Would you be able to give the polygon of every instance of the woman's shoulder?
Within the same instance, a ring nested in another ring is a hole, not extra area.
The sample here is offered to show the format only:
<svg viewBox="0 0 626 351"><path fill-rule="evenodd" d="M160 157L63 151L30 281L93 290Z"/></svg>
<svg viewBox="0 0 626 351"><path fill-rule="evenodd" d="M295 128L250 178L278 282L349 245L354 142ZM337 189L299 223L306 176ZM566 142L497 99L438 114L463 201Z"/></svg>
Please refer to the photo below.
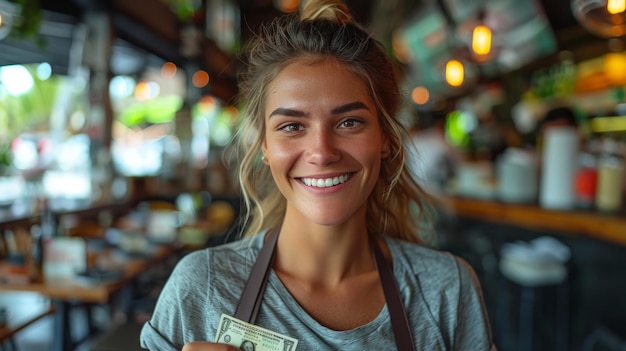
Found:
<svg viewBox="0 0 626 351"><path fill-rule="evenodd" d="M406 270L406 273L419 278L422 284L430 282L437 285L444 284L459 284L461 280L464 280L473 275L473 269L463 259L449 252L417 244L404 241L398 239L388 238L387 242L394 260L400 266L399 270Z"/></svg>
<svg viewBox="0 0 626 351"><path fill-rule="evenodd" d="M248 252L252 252L260 250L263 244L263 233L259 233L254 235L242 238L223 244L215 246L210 247L206 249L209 254L218 255L233 255L244 254Z"/></svg>
<svg viewBox="0 0 626 351"><path fill-rule="evenodd" d="M392 256L399 256L409 261L418 268L425 268L432 269L433 265L437 267L444 268L455 265L456 256L448 252L424 245L389 237L386 240L391 252Z"/></svg>
<svg viewBox="0 0 626 351"><path fill-rule="evenodd" d="M402 288L405 293L417 289L431 312L434 319L438 320L440 312L431 311L446 311L452 315L456 313L455 309L461 300L476 295L479 284L473 269L466 261L452 253L415 244L392 239L388 241L393 258L394 266L394 273L397 279L406 282Z"/></svg>
<svg viewBox="0 0 626 351"><path fill-rule="evenodd" d="M256 256L262 245L262 235L257 234L253 236L240 239L223 244L193 251L182 257L178 263L176 269L179 270L190 270L196 272L203 267L214 269L219 269L221 265L236 266L238 262L244 262L248 261Z"/></svg>
<svg viewBox="0 0 626 351"><path fill-rule="evenodd" d="M183 256L176 265L168 280L168 284L174 291L184 291L185 297L200 292L197 296L206 296L206 294L212 294L215 289L220 290L220 287L232 285L243 285L256 256L262 241L256 235L251 237L220 245L190 252Z"/></svg>

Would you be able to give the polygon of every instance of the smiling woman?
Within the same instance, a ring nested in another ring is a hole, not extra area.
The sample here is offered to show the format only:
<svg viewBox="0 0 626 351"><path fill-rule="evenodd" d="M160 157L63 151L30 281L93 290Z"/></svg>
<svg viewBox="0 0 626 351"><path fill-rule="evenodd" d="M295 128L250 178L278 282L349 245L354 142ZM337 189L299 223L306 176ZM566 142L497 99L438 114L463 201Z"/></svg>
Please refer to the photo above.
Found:
<svg viewBox="0 0 626 351"><path fill-rule="evenodd" d="M478 282L471 267L462 259L420 245L420 218L409 214L412 203L423 207L426 196L411 176L405 162L404 140L406 132L396 117L400 101L399 87L392 62L384 48L353 20L348 8L339 0L311 0L304 2L298 14L285 15L267 24L259 36L247 45L246 70L242 73L240 85L244 107L237 137L240 185L249 211L244 227L247 237L232 243L195 252L181 260L162 292L151 320L142 328L141 345L153 350L237 350L244 336L254 336L258 350L376 350L385 349L412 350L495 350ZM265 346L280 339L279 348Z"/></svg>

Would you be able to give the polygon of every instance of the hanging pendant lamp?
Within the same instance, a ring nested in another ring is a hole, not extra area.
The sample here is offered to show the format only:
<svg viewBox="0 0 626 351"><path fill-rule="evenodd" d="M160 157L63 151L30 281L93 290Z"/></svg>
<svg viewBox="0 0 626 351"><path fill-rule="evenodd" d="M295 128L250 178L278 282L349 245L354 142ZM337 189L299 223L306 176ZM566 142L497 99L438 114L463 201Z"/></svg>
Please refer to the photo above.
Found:
<svg viewBox="0 0 626 351"><path fill-rule="evenodd" d="M492 33L491 29L487 26L483 24L480 24L473 28L472 35L472 39L471 48L475 55L483 56L487 55L491 52L492 40Z"/></svg>
<svg viewBox="0 0 626 351"><path fill-rule="evenodd" d="M572 12L579 23L585 28L596 35L604 37L620 37L626 35L626 0L572 0L571 3Z"/></svg>
<svg viewBox="0 0 626 351"><path fill-rule="evenodd" d="M462 62L456 59L450 59L445 66L445 79L448 84L453 87L458 87L462 85L465 79L465 70L464 66Z"/></svg>

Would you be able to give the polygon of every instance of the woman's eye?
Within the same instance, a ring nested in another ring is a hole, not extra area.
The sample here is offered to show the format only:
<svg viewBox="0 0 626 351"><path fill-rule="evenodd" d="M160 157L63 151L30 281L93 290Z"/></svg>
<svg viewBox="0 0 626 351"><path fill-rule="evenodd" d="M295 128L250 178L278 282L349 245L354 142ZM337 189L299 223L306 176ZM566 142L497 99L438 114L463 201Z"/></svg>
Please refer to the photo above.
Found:
<svg viewBox="0 0 626 351"><path fill-rule="evenodd" d="M290 123L290 124L283 125L279 127L279 130L287 132L293 132L302 130L302 126L298 124L294 123Z"/></svg>
<svg viewBox="0 0 626 351"><path fill-rule="evenodd" d="M339 127L344 128L354 128L362 124L362 121L355 119L348 119L343 121L342 121L339 126Z"/></svg>

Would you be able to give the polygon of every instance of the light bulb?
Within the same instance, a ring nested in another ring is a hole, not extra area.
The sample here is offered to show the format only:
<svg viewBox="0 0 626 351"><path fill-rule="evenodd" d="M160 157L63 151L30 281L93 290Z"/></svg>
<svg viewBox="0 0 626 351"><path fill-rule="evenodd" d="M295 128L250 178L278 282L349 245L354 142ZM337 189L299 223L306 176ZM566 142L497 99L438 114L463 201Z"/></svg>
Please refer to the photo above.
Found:
<svg viewBox="0 0 626 351"><path fill-rule="evenodd" d="M479 24L473 29L472 38L472 49L476 55L487 55L491 50L492 33L490 28L483 24Z"/></svg>
<svg viewBox="0 0 626 351"><path fill-rule="evenodd" d="M617 14L622 13L626 10L626 0L608 0L607 3L607 9L608 13L613 15Z"/></svg>
<svg viewBox="0 0 626 351"><path fill-rule="evenodd" d="M445 77L446 81L449 85L454 87L458 87L462 85L464 80L464 66L460 61L455 59L451 59L446 63L445 70Z"/></svg>

